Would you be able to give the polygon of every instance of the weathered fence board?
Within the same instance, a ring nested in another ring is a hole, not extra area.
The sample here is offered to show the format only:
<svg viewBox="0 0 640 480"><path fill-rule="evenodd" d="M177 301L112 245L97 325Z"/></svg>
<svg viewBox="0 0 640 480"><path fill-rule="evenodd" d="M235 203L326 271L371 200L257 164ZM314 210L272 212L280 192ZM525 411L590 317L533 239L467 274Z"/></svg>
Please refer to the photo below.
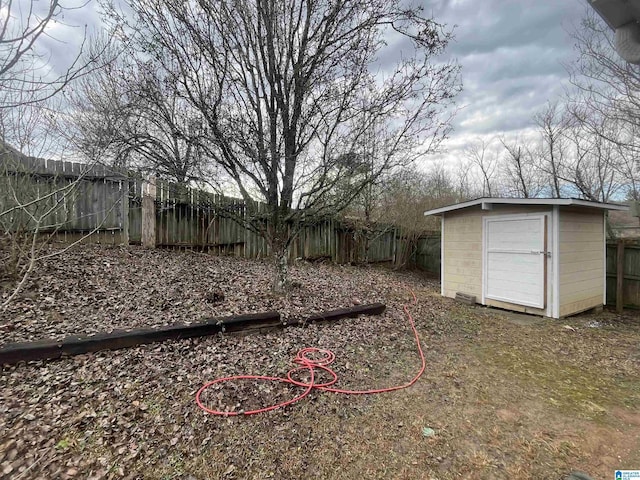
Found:
<svg viewBox="0 0 640 480"><path fill-rule="evenodd" d="M626 307L640 308L640 245L635 243L628 243L624 242L624 269L622 279L623 283L621 303ZM618 291L617 286L617 243L608 243L606 249L606 273L607 291L606 299L608 305L615 305Z"/></svg>
<svg viewBox="0 0 640 480"><path fill-rule="evenodd" d="M420 237L417 242L416 251L414 255L413 263L420 268L426 271L438 274L440 273L441 265L441 237L438 235Z"/></svg>
<svg viewBox="0 0 640 480"><path fill-rule="evenodd" d="M0 186L0 211L16 206L16 200L22 206L1 219L2 228L13 231L30 231L37 230L65 242L71 242L89 235L88 242L124 243L128 241L126 236L128 220L127 176L100 165L91 167L73 162L53 161L21 156L14 152L0 152L1 181Z"/></svg>

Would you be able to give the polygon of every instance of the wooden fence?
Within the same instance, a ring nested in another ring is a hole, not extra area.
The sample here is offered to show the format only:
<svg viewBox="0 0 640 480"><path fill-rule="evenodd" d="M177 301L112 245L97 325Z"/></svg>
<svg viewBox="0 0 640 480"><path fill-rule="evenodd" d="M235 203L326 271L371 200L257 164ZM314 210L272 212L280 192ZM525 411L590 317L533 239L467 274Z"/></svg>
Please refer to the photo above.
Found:
<svg viewBox="0 0 640 480"><path fill-rule="evenodd" d="M248 207L242 199L235 199L158 180L150 191L153 198L155 226L154 245L162 247L196 248L220 255L231 255L248 258L260 258L269 255L267 243L262 236L244 226L242 220L251 215L258 215L267 208L266 203L254 202ZM337 220L328 220L304 225L292 243L290 250L290 259L327 259L338 263L359 262L365 258L365 244L355 231ZM129 229L129 239L131 243L143 242L144 202L143 186L136 179L130 184ZM393 262L395 258L395 241L399 233L394 229L386 229L369 243L368 261L377 262Z"/></svg>
<svg viewBox="0 0 640 480"><path fill-rule="evenodd" d="M0 154L0 212L4 212L19 204L23 206L0 218L0 226L6 230L33 230L36 226L43 233L54 234L59 240L70 242L90 234L89 242L122 243L128 238L128 177L101 165L89 166L71 162L53 161L24 157L17 157L13 153Z"/></svg>
<svg viewBox="0 0 640 480"><path fill-rule="evenodd" d="M34 198L44 198L38 203L43 211L51 210L50 218L42 223L48 227L42 231L52 231L59 241L68 242L87 237L82 241L111 244L144 243L154 246L178 248L196 248L221 255L232 255L248 258L261 258L269 254L267 245L263 237L248 229L232 217L241 218L267 209L264 203L255 202L248 206L241 199L234 199L160 180L150 183L129 174L100 165L89 167L78 163L49 161L12 155L9 162L5 154L2 164L4 173L0 178L0 192L9 192L9 184L23 193L22 204ZM362 262L366 259L370 262L397 262L405 240L398 229L391 227L383 228L367 243L361 231L336 219L330 219L317 223L304 225L290 248L291 259L326 259L339 263ZM411 260L426 270L439 269L439 239L436 252L433 238L419 240L416 254ZM0 211L13 200L0 194ZM68 187L68 194L62 195L57 193Z"/></svg>
<svg viewBox="0 0 640 480"><path fill-rule="evenodd" d="M53 232L58 241L71 242L86 237L83 241L107 244L143 243L143 195L145 182L135 176L98 164L90 167L76 163L28 158L11 154L0 154L0 213L15 203L15 194L20 202L27 203L36 198L42 199L26 209L34 216L42 215L40 229L44 233ZM252 258L266 257L269 253L264 239L227 216L219 214L221 205L241 217L247 214L247 207L242 200L229 198L163 181L156 181L149 204L153 205L153 245L162 247L202 249L216 254ZM362 233L338 220L327 220L319 223L304 226L290 248L291 259L326 259L338 263L363 262L366 256L370 262L398 262L405 240L397 228L384 228L370 242L367 254ZM615 305L617 301L626 306L640 307L640 243L607 243L607 304ZM408 264L436 274L440 272L440 235L428 235L418 240ZM18 210L0 218L0 226L6 229L17 228L32 221ZM267 207L257 201L249 207L256 212ZM623 274L618 278L618 264L623 265ZM624 247L619 258L617 253L620 245Z"/></svg>
<svg viewBox="0 0 640 480"><path fill-rule="evenodd" d="M620 241L607 243L606 256L607 264L606 268L607 282L607 305L613 305L619 304L622 307L640 308L640 244ZM622 266L621 276L618 276L619 265Z"/></svg>
<svg viewBox="0 0 640 480"><path fill-rule="evenodd" d="M437 234L426 235L418 239L415 252L410 262L411 264L416 266L425 271L440 275L441 265L441 238L439 233Z"/></svg>

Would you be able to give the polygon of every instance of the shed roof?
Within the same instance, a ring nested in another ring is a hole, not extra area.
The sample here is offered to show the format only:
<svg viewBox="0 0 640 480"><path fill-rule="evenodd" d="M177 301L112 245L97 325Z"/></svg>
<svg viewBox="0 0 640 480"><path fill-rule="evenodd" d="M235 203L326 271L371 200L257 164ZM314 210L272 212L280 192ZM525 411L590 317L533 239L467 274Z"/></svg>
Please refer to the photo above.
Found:
<svg viewBox="0 0 640 480"><path fill-rule="evenodd" d="M432 215L440 215L447 212L471 207L481 205L483 209L488 209L493 204L523 205L574 206L607 210L628 210L629 206L621 204L597 202L571 198L490 198L484 197L423 212L425 216Z"/></svg>
<svg viewBox="0 0 640 480"><path fill-rule="evenodd" d="M640 6L636 2L632 2L625 0L587 0L591 6L606 22L614 30L622 26L632 22L636 22L640 20Z"/></svg>

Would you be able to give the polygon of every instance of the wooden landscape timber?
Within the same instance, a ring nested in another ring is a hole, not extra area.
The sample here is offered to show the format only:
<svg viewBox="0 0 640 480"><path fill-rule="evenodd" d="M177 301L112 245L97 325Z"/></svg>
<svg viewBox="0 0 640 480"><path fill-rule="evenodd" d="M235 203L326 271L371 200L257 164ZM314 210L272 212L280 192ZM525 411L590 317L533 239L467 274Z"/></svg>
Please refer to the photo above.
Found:
<svg viewBox="0 0 640 480"><path fill-rule="evenodd" d="M270 312L211 318L194 324L178 324L156 328L142 328L127 330L116 330L112 332L83 336L69 336L60 341L47 340L6 344L0 347L0 365L15 364L22 361L47 360L105 350L113 350L169 340L175 340L227 333L248 333L292 326L300 326L319 321L333 321L345 318L354 318L360 315L378 315L384 312L386 306L380 303L373 303L334 310L283 323L279 312Z"/></svg>
<svg viewBox="0 0 640 480"><path fill-rule="evenodd" d="M385 304L377 303L370 304L338 309L311 315L303 319L289 321L286 326L303 326L311 323L335 321L344 318L355 318L360 315L380 315L385 311L386 307Z"/></svg>

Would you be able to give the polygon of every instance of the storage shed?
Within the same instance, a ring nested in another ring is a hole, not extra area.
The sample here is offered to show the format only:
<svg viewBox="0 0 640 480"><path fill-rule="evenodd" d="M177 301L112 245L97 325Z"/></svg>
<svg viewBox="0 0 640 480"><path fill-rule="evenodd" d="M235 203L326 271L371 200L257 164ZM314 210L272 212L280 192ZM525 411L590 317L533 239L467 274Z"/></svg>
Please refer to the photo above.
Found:
<svg viewBox="0 0 640 480"><path fill-rule="evenodd" d="M608 210L627 210L628 206L575 199L543 199L481 198L428 211L424 215L441 215L441 295L453 298L459 293L475 296L477 303L518 311L559 318L606 304L606 215Z"/></svg>

